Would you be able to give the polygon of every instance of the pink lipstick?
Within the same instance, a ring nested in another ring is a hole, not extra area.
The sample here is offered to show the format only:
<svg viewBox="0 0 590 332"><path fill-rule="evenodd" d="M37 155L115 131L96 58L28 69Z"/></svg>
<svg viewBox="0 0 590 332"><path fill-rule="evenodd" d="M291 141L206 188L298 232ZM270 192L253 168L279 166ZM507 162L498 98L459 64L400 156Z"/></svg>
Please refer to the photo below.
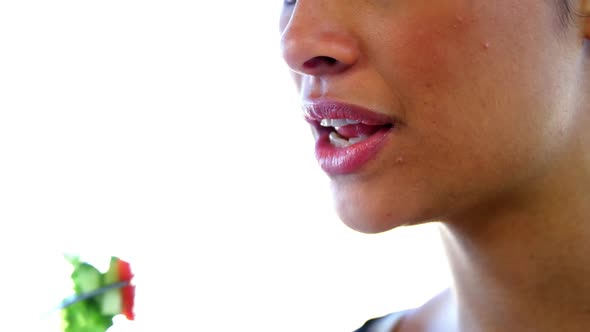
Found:
<svg viewBox="0 0 590 332"><path fill-rule="evenodd" d="M395 125L395 120L388 116L355 105L330 101L317 101L304 104L305 118L312 126L316 135L316 157L322 169L330 175L339 175L355 173L361 169L364 165L373 160L384 145Z"/></svg>

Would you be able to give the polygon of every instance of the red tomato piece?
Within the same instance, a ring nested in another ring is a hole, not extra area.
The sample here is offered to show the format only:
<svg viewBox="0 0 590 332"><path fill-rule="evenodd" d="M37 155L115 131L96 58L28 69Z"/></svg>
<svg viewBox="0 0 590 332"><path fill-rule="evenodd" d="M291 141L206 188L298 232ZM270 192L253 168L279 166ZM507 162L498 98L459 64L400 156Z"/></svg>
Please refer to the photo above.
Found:
<svg viewBox="0 0 590 332"><path fill-rule="evenodd" d="M135 290L135 286L131 285L127 285L121 289L122 305L122 314L126 316L127 319L132 320L134 319L134 311L133 313L134 306ZM130 281L133 276L129 263L120 259L118 261L118 271L119 281Z"/></svg>

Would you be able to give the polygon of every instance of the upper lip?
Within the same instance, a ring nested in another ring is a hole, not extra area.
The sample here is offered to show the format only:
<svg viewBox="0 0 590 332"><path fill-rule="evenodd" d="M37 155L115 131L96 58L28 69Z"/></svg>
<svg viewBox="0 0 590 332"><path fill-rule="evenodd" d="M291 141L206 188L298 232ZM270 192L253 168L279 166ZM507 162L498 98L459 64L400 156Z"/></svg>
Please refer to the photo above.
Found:
<svg viewBox="0 0 590 332"><path fill-rule="evenodd" d="M303 103L304 117L309 122L318 123L325 119L345 119L357 121L364 124L371 125L385 125L392 124L396 122L393 117L374 111L358 105L334 101L320 100L322 101L313 101Z"/></svg>

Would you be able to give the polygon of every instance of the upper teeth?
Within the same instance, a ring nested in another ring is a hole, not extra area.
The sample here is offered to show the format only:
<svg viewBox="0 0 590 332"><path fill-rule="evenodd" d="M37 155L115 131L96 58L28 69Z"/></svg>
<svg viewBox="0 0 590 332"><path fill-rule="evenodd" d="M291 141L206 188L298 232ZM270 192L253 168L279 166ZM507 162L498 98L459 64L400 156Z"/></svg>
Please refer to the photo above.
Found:
<svg viewBox="0 0 590 332"><path fill-rule="evenodd" d="M322 119L320 123L321 126L326 127L342 127L342 126L358 124L361 122L359 121L347 119Z"/></svg>

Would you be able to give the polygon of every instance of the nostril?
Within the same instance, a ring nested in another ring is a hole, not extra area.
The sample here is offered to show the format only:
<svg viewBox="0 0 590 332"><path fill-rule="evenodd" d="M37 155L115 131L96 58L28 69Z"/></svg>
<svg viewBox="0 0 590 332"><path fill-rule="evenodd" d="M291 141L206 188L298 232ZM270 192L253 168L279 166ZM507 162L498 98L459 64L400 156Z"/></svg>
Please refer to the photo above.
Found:
<svg viewBox="0 0 590 332"><path fill-rule="evenodd" d="M305 62L303 65L305 69L315 69L319 68L323 66L329 67L333 67L339 61L331 57L325 56L317 56Z"/></svg>

